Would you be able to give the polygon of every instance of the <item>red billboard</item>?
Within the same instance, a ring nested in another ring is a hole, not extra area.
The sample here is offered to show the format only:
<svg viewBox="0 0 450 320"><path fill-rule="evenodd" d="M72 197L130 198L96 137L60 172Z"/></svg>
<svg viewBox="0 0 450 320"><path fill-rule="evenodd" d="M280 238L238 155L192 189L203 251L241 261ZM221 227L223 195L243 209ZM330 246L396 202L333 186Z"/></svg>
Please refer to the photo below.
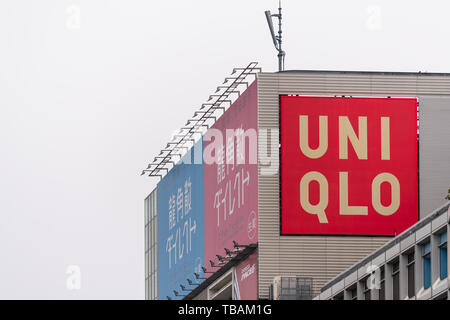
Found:
<svg viewBox="0 0 450 320"><path fill-rule="evenodd" d="M257 242L258 233L257 226L257 187L258 183L257 174L257 88L255 80L248 88L212 126L206 133L204 137L204 172L205 234L205 263L209 266L209 260L219 265L217 255L224 256L225 252L224 248L233 249L233 240L243 245Z"/></svg>
<svg viewBox="0 0 450 320"><path fill-rule="evenodd" d="M233 300L258 300L257 288L258 282L257 283L258 273L257 267L258 265L258 256L256 252L255 252L246 259L236 266L233 272L233 277L234 295Z"/></svg>
<svg viewBox="0 0 450 320"><path fill-rule="evenodd" d="M417 99L406 98L319 97L300 96L280 96L281 165L280 181L281 189L281 234L379 235L397 235L418 221L418 164L417 141Z"/></svg>

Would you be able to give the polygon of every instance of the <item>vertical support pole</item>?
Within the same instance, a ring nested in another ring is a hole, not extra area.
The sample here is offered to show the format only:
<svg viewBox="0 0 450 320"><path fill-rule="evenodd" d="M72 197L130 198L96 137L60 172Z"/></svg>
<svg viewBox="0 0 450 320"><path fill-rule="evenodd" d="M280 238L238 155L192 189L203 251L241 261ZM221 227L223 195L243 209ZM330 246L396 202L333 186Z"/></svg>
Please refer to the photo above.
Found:
<svg viewBox="0 0 450 320"><path fill-rule="evenodd" d="M283 71L284 68L283 63L283 59L284 53L282 50L282 15L281 0L279 2L279 11L278 18L279 22L278 41L279 44L278 49L279 70L279 71Z"/></svg>

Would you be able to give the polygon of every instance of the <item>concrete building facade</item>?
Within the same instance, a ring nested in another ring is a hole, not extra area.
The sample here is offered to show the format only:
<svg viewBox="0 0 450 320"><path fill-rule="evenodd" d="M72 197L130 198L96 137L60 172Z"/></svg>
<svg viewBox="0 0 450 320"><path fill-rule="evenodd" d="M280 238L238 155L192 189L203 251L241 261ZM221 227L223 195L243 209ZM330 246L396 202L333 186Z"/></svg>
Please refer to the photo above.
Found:
<svg viewBox="0 0 450 320"><path fill-rule="evenodd" d="M449 289L450 279L448 275L448 267L449 263L447 237L450 227L449 223L450 215L450 201L416 224L384 245L325 284L320 293L315 299L320 300L445 300L449 298Z"/></svg>

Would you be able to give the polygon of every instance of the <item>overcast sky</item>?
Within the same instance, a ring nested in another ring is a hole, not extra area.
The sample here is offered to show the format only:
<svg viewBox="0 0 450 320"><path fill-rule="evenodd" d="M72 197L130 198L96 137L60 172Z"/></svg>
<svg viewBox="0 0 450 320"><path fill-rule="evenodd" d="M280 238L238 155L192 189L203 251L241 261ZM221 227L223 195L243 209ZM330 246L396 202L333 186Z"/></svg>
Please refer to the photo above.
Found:
<svg viewBox="0 0 450 320"><path fill-rule="evenodd" d="M277 9L277 0L198 0L194 1L102 0L1 0L0 6L0 298L79 299L123 298L140 299L144 297L144 253L143 200L156 184L156 179L138 175L166 143L172 132L183 124L235 67L245 66L251 61L258 61L266 72L276 71L277 61L263 11ZM284 39L287 69L359 70L450 72L450 2L444 1L316 1L284 0ZM81 271L80 287L67 286L69 265Z"/></svg>

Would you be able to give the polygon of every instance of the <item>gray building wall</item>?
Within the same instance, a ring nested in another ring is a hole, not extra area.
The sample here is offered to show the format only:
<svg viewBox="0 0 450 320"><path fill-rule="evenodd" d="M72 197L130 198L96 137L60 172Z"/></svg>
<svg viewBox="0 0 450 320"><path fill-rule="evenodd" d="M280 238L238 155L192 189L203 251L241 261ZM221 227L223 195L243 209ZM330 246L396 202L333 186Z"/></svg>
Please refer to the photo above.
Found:
<svg viewBox="0 0 450 320"><path fill-rule="evenodd" d="M393 73L367 72L292 71L279 73L258 73L258 152L259 156L258 181L259 282L259 298L268 298L270 285L276 275L313 277L314 281L314 293L318 294L321 288L327 281L389 240L389 237L297 236L280 236L279 149L270 150L271 141L276 141L275 146L279 145L279 94L317 95L376 96L418 97L420 109L420 127L421 133L419 166L420 170L420 206L422 214L426 214L443 203L446 189L450 187L450 145L447 141L450 131L450 74ZM438 154L440 159L434 159Z"/></svg>
<svg viewBox="0 0 450 320"><path fill-rule="evenodd" d="M419 174L420 184L420 211L422 215L432 211L436 208L445 203L445 197L450 186L450 104L450 97L445 95L434 95L430 96L424 95L419 98L420 111L420 129L419 162L420 170Z"/></svg>

